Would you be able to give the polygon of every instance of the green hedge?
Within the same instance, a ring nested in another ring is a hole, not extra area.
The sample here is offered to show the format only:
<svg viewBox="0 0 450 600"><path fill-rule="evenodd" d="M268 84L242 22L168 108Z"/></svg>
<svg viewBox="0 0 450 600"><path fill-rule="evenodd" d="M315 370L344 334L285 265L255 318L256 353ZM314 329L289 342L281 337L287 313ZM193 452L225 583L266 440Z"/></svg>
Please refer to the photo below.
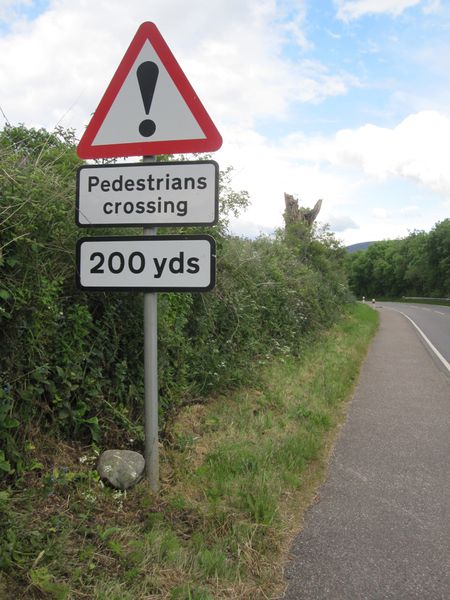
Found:
<svg viewBox="0 0 450 600"><path fill-rule="evenodd" d="M142 440L143 355L143 303L141 293L85 293L75 289L75 242L83 233L74 224L75 174L80 162L76 155L73 133L60 130L54 133L20 127L6 127L0 135L0 473L8 475L27 468L23 451L28 441L44 433L99 443L129 443L130 436L139 444ZM349 297L343 267L343 251L327 232L291 231L288 236L281 232L277 237L248 240L227 235L227 217L247 204L247 194L230 188L230 169L221 173L221 220L217 226L206 230L216 238L218 250L217 287L205 294L158 294L159 384L162 424L169 413L181 403L202 398L248 381L255 371L254 365L280 352L298 353L308 334L333 322ZM99 233L117 234L117 229Z"/></svg>

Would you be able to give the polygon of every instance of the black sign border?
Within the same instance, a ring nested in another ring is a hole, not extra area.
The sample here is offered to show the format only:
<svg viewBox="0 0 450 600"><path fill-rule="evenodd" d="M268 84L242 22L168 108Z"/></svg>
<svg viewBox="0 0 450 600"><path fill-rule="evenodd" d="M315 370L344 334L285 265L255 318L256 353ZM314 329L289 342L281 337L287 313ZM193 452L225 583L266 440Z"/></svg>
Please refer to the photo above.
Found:
<svg viewBox="0 0 450 600"><path fill-rule="evenodd" d="M77 288L83 291L103 291L120 292L124 291L157 293L158 292L204 292L212 290L215 286L216 282L216 242L214 238L207 234L200 234L196 235L154 235L150 236L146 235L138 236L98 236L84 237L77 240L76 247L76 284ZM97 286L93 287L89 286L83 286L80 279L81 247L83 243L91 241L105 241L109 242L124 241L144 241L142 240L166 241L205 240L209 242L211 250L210 277L210 282L208 286L204 287L153 287L141 286L125 287Z"/></svg>
<svg viewBox="0 0 450 600"><path fill-rule="evenodd" d="M174 227L197 226L209 226L217 224L219 216L219 166L217 162L213 160L192 160L190 161L173 161L147 162L111 164L82 165L77 169L76 180L76 193L75 224L81 228L90 228L88 227L107 229L105 228L125 227L129 228L136 227ZM123 168L140 166L163 167L177 165L193 165L203 164L212 164L215 169L215 183L214 216L214 220L205 222L161 223L150 222L146 223L141 222L135 223L117 224L115 223L89 224L79 222L80 205L80 174L83 169L116 168L118 167Z"/></svg>

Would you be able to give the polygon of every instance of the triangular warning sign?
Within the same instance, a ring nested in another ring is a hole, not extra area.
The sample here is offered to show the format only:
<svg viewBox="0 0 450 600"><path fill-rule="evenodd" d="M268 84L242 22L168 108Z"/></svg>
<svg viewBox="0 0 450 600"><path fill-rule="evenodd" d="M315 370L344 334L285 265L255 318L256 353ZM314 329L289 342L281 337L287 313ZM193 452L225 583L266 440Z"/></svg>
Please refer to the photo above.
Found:
<svg viewBox="0 0 450 600"><path fill-rule="evenodd" d="M147 21L140 26L77 147L77 153L82 159L215 151L223 144L221 136L155 25Z"/></svg>

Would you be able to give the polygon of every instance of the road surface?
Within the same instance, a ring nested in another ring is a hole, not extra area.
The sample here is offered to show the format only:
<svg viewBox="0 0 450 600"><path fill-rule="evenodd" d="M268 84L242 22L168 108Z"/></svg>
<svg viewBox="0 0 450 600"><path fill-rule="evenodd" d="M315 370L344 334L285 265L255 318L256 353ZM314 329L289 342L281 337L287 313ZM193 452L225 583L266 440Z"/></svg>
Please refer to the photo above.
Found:
<svg viewBox="0 0 450 600"><path fill-rule="evenodd" d="M328 479L319 491L318 500L306 514L304 528L293 543L290 560L285 569L287 588L283 600L450 600L450 378L447 371L440 366L416 329L406 317L386 305L377 306L381 318L380 329L371 345L344 425L330 461Z"/></svg>
<svg viewBox="0 0 450 600"><path fill-rule="evenodd" d="M378 306L398 311L411 318L414 322L421 330L436 349L450 366L450 307L428 304L399 303L381 302Z"/></svg>

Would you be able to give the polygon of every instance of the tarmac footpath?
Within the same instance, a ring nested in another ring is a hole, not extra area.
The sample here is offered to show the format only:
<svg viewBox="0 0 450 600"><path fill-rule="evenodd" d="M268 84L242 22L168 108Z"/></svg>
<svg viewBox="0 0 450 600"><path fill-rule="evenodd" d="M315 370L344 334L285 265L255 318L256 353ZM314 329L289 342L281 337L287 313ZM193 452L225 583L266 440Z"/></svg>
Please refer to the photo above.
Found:
<svg viewBox="0 0 450 600"><path fill-rule="evenodd" d="M369 349L347 417L330 460L328 479L319 491L318 500L307 512L303 529L294 541L285 573L287 588L282 600L450 600L450 378L439 368L410 322L397 312L381 308L379 330Z"/></svg>

